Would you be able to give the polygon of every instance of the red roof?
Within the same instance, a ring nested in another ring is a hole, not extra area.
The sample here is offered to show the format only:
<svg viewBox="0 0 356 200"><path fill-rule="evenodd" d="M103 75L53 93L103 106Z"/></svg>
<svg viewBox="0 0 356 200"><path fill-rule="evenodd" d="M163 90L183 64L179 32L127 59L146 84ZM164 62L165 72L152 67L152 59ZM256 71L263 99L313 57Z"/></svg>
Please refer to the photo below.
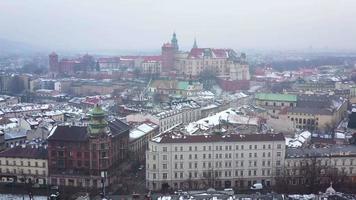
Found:
<svg viewBox="0 0 356 200"><path fill-rule="evenodd" d="M94 105L99 104L101 100L100 97L86 97L86 99L82 102L87 104Z"/></svg>

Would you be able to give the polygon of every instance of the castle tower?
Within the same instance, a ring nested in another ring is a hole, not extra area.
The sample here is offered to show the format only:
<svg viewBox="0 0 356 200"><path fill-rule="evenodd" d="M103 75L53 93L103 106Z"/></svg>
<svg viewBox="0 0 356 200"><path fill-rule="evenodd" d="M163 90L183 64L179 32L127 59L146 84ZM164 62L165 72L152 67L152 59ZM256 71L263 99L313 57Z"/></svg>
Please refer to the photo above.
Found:
<svg viewBox="0 0 356 200"><path fill-rule="evenodd" d="M52 72L58 72L58 68L59 64L58 55L54 52L52 52L49 56L49 71Z"/></svg>
<svg viewBox="0 0 356 200"><path fill-rule="evenodd" d="M96 105L89 113L91 118L89 124L88 128L88 132L90 136L95 137L103 133L107 133L109 132L108 123L105 118L106 116L106 114L104 110L98 105Z"/></svg>
<svg viewBox="0 0 356 200"><path fill-rule="evenodd" d="M178 41L176 35L176 34L174 31L171 41L171 43L173 47L176 52L179 50Z"/></svg>
<svg viewBox="0 0 356 200"><path fill-rule="evenodd" d="M193 48L198 48L196 40L196 37L194 40Z"/></svg>

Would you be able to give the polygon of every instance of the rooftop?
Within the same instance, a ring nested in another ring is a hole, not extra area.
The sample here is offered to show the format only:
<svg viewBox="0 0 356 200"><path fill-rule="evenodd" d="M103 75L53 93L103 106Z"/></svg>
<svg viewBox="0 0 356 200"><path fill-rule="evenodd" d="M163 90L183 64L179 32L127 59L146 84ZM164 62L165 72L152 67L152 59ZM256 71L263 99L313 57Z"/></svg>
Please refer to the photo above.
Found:
<svg viewBox="0 0 356 200"><path fill-rule="evenodd" d="M48 153L46 148L35 146L17 146L13 148L11 148L2 152L0 152L0 157L16 158L20 158L39 159L47 159Z"/></svg>
<svg viewBox="0 0 356 200"><path fill-rule="evenodd" d="M328 156L337 157L342 157L349 156L356 157L356 146L354 145L333 145L333 146L321 148L287 148L286 151L286 157L289 158L297 158L316 157L330 157Z"/></svg>
<svg viewBox="0 0 356 200"><path fill-rule="evenodd" d="M268 93L257 93L255 96L255 98L259 100L272 101L281 101L292 102L296 102L297 100L297 95L287 94Z"/></svg>
<svg viewBox="0 0 356 200"><path fill-rule="evenodd" d="M281 133L277 134L242 134L220 135L180 135L166 134L158 136L152 139L153 142L162 143L196 143L217 142L239 142L252 141L256 142L269 141L285 141L284 135Z"/></svg>

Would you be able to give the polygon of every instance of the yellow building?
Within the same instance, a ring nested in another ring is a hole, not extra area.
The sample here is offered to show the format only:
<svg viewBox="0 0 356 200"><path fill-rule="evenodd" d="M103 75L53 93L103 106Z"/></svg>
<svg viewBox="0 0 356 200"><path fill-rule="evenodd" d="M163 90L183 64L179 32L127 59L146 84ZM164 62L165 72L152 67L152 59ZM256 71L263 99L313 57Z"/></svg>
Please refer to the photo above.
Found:
<svg viewBox="0 0 356 200"><path fill-rule="evenodd" d="M3 182L29 183L42 185L47 184L48 170L47 153L47 149L42 147L34 146L17 146L7 150L0 153L0 181Z"/></svg>

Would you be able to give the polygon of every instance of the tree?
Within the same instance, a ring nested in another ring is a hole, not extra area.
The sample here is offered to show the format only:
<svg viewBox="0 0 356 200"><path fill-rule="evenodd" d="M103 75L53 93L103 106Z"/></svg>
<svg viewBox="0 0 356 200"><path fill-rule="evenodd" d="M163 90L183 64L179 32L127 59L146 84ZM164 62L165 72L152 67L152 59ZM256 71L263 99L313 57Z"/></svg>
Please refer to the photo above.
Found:
<svg viewBox="0 0 356 200"><path fill-rule="evenodd" d="M203 83L204 90L205 89L210 90L215 83L216 79L216 75L213 70L205 69L207 70L202 71L199 76L199 79L201 83Z"/></svg>

